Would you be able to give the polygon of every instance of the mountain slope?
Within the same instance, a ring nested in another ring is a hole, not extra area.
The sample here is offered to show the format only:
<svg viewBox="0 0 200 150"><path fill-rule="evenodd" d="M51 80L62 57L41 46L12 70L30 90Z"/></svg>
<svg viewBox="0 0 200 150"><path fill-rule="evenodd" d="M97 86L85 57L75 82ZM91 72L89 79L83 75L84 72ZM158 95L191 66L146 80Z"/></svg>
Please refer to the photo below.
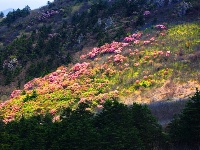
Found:
<svg viewBox="0 0 200 150"><path fill-rule="evenodd" d="M78 103L85 102L89 104L91 111L95 111L101 108L103 103L108 99L118 98L126 103L138 102L142 103L163 100L168 100L186 98L195 92L195 87L200 87L199 80L199 56L200 58L199 45L200 29L199 22L174 25L158 25L153 29L147 30L133 34L124 38L124 42L113 42L100 47L91 49L88 53L80 56L80 62L78 63L60 67L55 71L43 77L35 79L25 84L23 91L17 90L11 94L11 99L1 104L1 112L5 122L15 119L19 119L21 115L28 117L37 114L44 114L48 112L55 114L59 114L63 107L67 107L76 108ZM156 91L158 93L152 93Z"/></svg>
<svg viewBox="0 0 200 150"><path fill-rule="evenodd" d="M43 11L42 16L37 17L38 10L33 11L27 18L19 18L27 24L33 24L29 27L32 31L24 33L8 45L4 45L1 51L1 61L3 62L1 78L2 81L10 82L9 90L16 89L11 93L10 100L0 104L0 114L4 118L4 122L8 122L14 119L18 119L22 116L29 117L33 115L49 112L58 116L63 107L67 107L76 108L79 102L85 102L89 104L88 110L96 111L102 108L102 104L108 99L117 99L127 104L132 104L132 102L149 103L155 101L184 99L195 92L195 87L199 87L199 56L200 58L199 45L200 29L197 10L199 9L198 4L190 8L185 9L186 3L174 3L163 9L149 3L130 3L127 1L125 7L120 7L123 1L111 2L108 3L103 1L95 3L88 2L62 1L56 1L54 4L43 8L38 12ZM23 26L16 27L20 20L11 23L7 34L16 28L24 30ZM36 17L33 23L28 22L32 15ZM156 24L156 22L167 20L168 23ZM5 93L5 86L1 86L1 93ZM62 64L68 64L60 66L55 72L49 73ZM24 84L27 79L27 81L34 77L38 77ZM94 48L87 48L94 45L100 45ZM58 24L60 19L65 22ZM11 82L12 78L16 79L14 83ZM133 12L133 5L137 11ZM148 8L153 10L151 12L146 10ZM119 42L111 42L115 40ZM121 38L124 35L128 36ZM69 64L71 60L73 63Z"/></svg>
<svg viewBox="0 0 200 150"><path fill-rule="evenodd" d="M63 64L66 65L71 61L70 57L76 52L82 50L82 47L102 45L106 42L111 42L114 38L120 40L128 32L143 22L137 22L138 18L145 9L152 7L153 6L146 6L146 3L142 3L139 0L134 2L122 1L111 2L105 1L82 1L78 0L74 1L68 0L64 0L60 1L56 1L39 9L30 11L30 8L26 7L21 10L17 10L11 13L1 22L0 29L0 64L1 62L0 71L0 82L2 91L0 92L0 96L7 96L16 88L22 88L25 83L35 77L43 76L48 73L55 70L59 66ZM136 13L133 17L132 15L133 9ZM120 6L123 2L123 7Z"/></svg>

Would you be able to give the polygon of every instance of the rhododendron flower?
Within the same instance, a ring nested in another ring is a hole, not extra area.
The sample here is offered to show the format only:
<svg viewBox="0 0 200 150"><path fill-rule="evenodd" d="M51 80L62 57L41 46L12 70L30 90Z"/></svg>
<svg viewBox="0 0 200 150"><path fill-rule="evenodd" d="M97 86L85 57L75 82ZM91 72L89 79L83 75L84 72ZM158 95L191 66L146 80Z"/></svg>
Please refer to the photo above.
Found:
<svg viewBox="0 0 200 150"><path fill-rule="evenodd" d="M88 111L91 111L91 108L87 108L84 110Z"/></svg>
<svg viewBox="0 0 200 150"><path fill-rule="evenodd" d="M149 76L145 76L142 78L146 80L148 77Z"/></svg>
<svg viewBox="0 0 200 150"><path fill-rule="evenodd" d="M85 103L87 99L85 98L80 98L79 102L78 103L78 104L83 103Z"/></svg>
<svg viewBox="0 0 200 150"><path fill-rule="evenodd" d="M115 53L119 54L120 52L121 54L121 50L117 49L119 50L115 50Z"/></svg>
<svg viewBox="0 0 200 150"><path fill-rule="evenodd" d="M167 34L163 33L160 33L161 36L165 36Z"/></svg>
<svg viewBox="0 0 200 150"><path fill-rule="evenodd" d="M129 45L129 43L122 43L122 46L125 47Z"/></svg>
<svg viewBox="0 0 200 150"><path fill-rule="evenodd" d="M80 59L85 59L87 55L82 55L81 54Z"/></svg>
<svg viewBox="0 0 200 150"><path fill-rule="evenodd" d="M140 83L140 80L136 80L135 83L138 84Z"/></svg>
<svg viewBox="0 0 200 150"><path fill-rule="evenodd" d="M99 109L103 109L103 105L97 105L98 110Z"/></svg>
<svg viewBox="0 0 200 150"><path fill-rule="evenodd" d="M56 111L56 109L51 109L50 112L51 115L55 115Z"/></svg>
<svg viewBox="0 0 200 150"><path fill-rule="evenodd" d="M144 56L144 59L149 59L151 57L149 56Z"/></svg>
<svg viewBox="0 0 200 150"><path fill-rule="evenodd" d="M152 41L144 41L143 44L146 45L150 43Z"/></svg>
<svg viewBox="0 0 200 150"><path fill-rule="evenodd" d="M166 26L164 25L158 24L160 25L156 25L156 28L159 29L166 29Z"/></svg>
<svg viewBox="0 0 200 150"><path fill-rule="evenodd" d="M134 52L137 53L140 51L137 49L135 49Z"/></svg>
<svg viewBox="0 0 200 150"><path fill-rule="evenodd" d="M134 43L135 44L139 44L141 42L139 40L135 40Z"/></svg>
<svg viewBox="0 0 200 150"><path fill-rule="evenodd" d="M130 65L127 63L123 64L127 67Z"/></svg>
<svg viewBox="0 0 200 150"><path fill-rule="evenodd" d="M91 58L93 58L97 55L95 53L91 52L89 52L88 56Z"/></svg>
<svg viewBox="0 0 200 150"><path fill-rule="evenodd" d="M82 64L79 63L75 64L73 68L72 67L73 71L78 71L82 69L84 69L88 67L90 63L83 62Z"/></svg>
<svg viewBox="0 0 200 150"><path fill-rule="evenodd" d="M135 41L135 38L130 37L126 37L125 36L124 41L129 42Z"/></svg>
<svg viewBox="0 0 200 150"><path fill-rule="evenodd" d="M10 98L13 98L20 95L22 91L20 90L15 90L11 93Z"/></svg>
<svg viewBox="0 0 200 150"><path fill-rule="evenodd" d="M168 57L170 55L170 51L167 51L166 53L166 57Z"/></svg>
<svg viewBox="0 0 200 150"><path fill-rule="evenodd" d="M139 35L135 33L131 35L133 36L132 37L136 38L136 37Z"/></svg>
<svg viewBox="0 0 200 150"><path fill-rule="evenodd" d="M60 121L60 116L58 115L56 116L54 116L52 120L52 122Z"/></svg>
<svg viewBox="0 0 200 150"><path fill-rule="evenodd" d="M138 63L134 63L134 66L137 66L135 67L139 66L139 61Z"/></svg>
<svg viewBox="0 0 200 150"><path fill-rule="evenodd" d="M149 40L151 41L155 41L155 37L153 37Z"/></svg>
<svg viewBox="0 0 200 150"><path fill-rule="evenodd" d="M24 85L24 90L32 90L33 88L33 83L32 85L31 81L30 81Z"/></svg>
<svg viewBox="0 0 200 150"><path fill-rule="evenodd" d="M151 11L146 11L142 14L145 16L152 14L149 12Z"/></svg>
<svg viewBox="0 0 200 150"><path fill-rule="evenodd" d="M118 54L114 56L114 61L117 62L122 62L127 58L122 55Z"/></svg>
<svg viewBox="0 0 200 150"><path fill-rule="evenodd" d="M163 51L158 51L158 52L159 55L163 55L164 54Z"/></svg>

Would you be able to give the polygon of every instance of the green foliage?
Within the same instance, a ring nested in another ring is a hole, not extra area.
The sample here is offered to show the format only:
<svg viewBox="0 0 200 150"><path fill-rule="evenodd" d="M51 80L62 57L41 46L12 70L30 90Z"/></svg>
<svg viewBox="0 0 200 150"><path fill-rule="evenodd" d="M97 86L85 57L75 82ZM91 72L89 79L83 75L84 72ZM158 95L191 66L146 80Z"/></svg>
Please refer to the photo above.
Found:
<svg viewBox="0 0 200 150"><path fill-rule="evenodd" d="M103 144L102 142L103 149L107 149L109 146L111 150L112 149L151 149L154 147L158 146L161 142L163 137L162 138L161 128L157 123L155 119L151 114L147 106L143 106L138 104L134 104L130 108L126 106L123 104L121 104L116 101L108 101L104 104L104 108L101 113L97 115L95 122L97 126L100 130L100 132L103 137L102 136ZM129 143L131 142L132 144Z"/></svg>
<svg viewBox="0 0 200 150"><path fill-rule="evenodd" d="M13 10L13 12L9 12L6 17L3 21L3 23L5 23L9 25L15 21L19 18L21 17L25 17L30 14L30 8L31 7L27 6L21 10L18 8L17 10Z"/></svg>
<svg viewBox="0 0 200 150"><path fill-rule="evenodd" d="M20 122L15 121L5 124L0 124L0 133L1 139L0 144L1 148L10 149L15 149L34 150L39 149L44 150L48 149L52 150L54 149L58 150L71 149L95 150L94 149L100 150L104 149L109 150L119 150L123 149L130 150L135 150L152 149L162 140L160 139L156 139L157 135L161 134L160 130L158 130L159 126L153 118L150 113L146 106L143 106L136 104L129 108L123 104L121 104L116 101L107 101L104 105L103 111L95 115L88 111L87 112L88 105L84 103L80 103L76 110L71 110L70 108L64 109L60 117L56 116L53 118L58 117L57 122L52 122L53 116L48 114L44 116L42 115L36 116L26 119L23 117L18 121ZM137 117L135 116L140 116L141 114L141 118ZM153 130L155 133L151 134Z"/></svg>
<svg viewBox="0 0 200 150"><path fill-rule="evenodd" d="M28 93L25 98L23 100L24 103L30 101L30 100L34 100L38 95L36 91L37 90L33 90L31 96L30 94L30 97Z"/></svg>
<svg viewBox="0 0 200 150"><path fill-rule="evenodd" d="M186 145L190 146L194 148L196 147L197 148L200 144L200 102L200 91L197 89L195 94L187 103L181 114L175 118L174 119L170 124L169 127L169 134L173 144L176 145Z"/></svg>

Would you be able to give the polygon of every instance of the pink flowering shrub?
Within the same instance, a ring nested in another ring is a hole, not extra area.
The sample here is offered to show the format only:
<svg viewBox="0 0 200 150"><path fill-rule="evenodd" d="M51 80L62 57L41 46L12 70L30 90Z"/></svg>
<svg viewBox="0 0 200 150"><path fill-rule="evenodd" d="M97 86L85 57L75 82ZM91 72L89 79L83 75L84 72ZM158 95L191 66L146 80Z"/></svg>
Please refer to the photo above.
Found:
<svg viewBox="0 0 200 150"><path fill-rule="evenodd" d="M15 90L11 93L10 98L12 98L16 97L20 95L22 91L20 90Z"/></svg>
<svg viewBox="0 0 200 150"><path fill-rule="evenodd" d="M150 15L152 13L149 11L144 11L143 15L146 16Z"/></svg>
<svg viewBox="0 0 200 150"><path fill-rule="evenodd" d="M139 40L135 40L134 43L135 44L139 44L141 42Z"/></svg>
<svg viewBox="0 0 200 150"><path fill-rule="evenodd" d="M146 45L152 42L150 41L144 41L143 44Z"/></svg>
<svg viewBox="0 0 200 150"><path fill-rule="evenodd" d="M88 56L86 55L82 55L81 54L80 59L84 59Z"/></svg>
<svg viewBox="0 0 200 150"><path fill-rule="evenodd" d="M125 37L124 40L126 42L130 42L135 41L135 38L134 38L130 36L131 37Z"/></svg>
<svg viewBox="0 0 200 150"><path fill-rule="evenodd" d="M24 85L24 90L32 90L33 89L33 85L31 81L30 81Z"/></svg>
<svg viewBox="0 0 200 150"><path fill-rule="evenodd" d="M114 56L114 62L122 62L127 58L122 55L118 54Z"/></svg>
<svg viewBox="0 0 200 150"><path fill-rule="evenodd" d="M80 71L82 69L86 69L89 65L90 64L85 62L81 64L79 63L75 64L72 69L72 70L76 72L76 71Z"/></svg>
<svg viewBox="0 0 200 150"><path fill-rule="evenodd" d="M165 55L167 57L171 56L170 55L170 51L167 51Z"/></svg>
<svg viewBox="0 0 200 150"><path fill-rule="evenodd" d="M51 109L50 112L51 115L55 115L57 111L56 109Z"/></svg>
<svg viewBox="0 0 200 150"><path fill-rule="evenodd" d="M165 25L163 25L160 24L155 26L157 29L167 29Z"/></svg>
<svg viewBox="0 0 200 150"><path fill-rule="evenodd" d="M162 51L158 51L158 53L157 51L158 55L163 55L165 53Z"/></svg>
<svg viewBox="0 0 200 150"><path fill-rule="evenodd" d="M155 41L155 37L153 37L149 40L152 42Z"/></svg>
<svg viewBox="0 0 200 150"><path fill-rule="evenodd" d="M135 68L136 67L140 65L140 63L138 62L136 63L134 63Z"/></svg>
<svg viewBox="0 0 200 150"><path fill-rule="evenodd" d="M42 15L37 18L39 19L37 20L42 21L56 14L59 14L59 11L51 10L49 11L48 11L44 13L40 14Z"/></svg>

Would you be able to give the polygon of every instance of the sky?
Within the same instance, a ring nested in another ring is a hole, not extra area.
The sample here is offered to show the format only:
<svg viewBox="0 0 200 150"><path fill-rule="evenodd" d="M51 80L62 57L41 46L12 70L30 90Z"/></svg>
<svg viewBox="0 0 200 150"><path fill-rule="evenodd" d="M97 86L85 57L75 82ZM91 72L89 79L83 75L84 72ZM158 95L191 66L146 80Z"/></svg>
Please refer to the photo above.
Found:
<svg viewBox="0 0 200 150"><path fill-rule="evenodd" d="M31 9L32 10L38 8L47 4L47 1L53 2L53 0L0 0L0 11L1 11L11 8L16 10L18 8L22 9L23 8L28 5Z"/></svg>

